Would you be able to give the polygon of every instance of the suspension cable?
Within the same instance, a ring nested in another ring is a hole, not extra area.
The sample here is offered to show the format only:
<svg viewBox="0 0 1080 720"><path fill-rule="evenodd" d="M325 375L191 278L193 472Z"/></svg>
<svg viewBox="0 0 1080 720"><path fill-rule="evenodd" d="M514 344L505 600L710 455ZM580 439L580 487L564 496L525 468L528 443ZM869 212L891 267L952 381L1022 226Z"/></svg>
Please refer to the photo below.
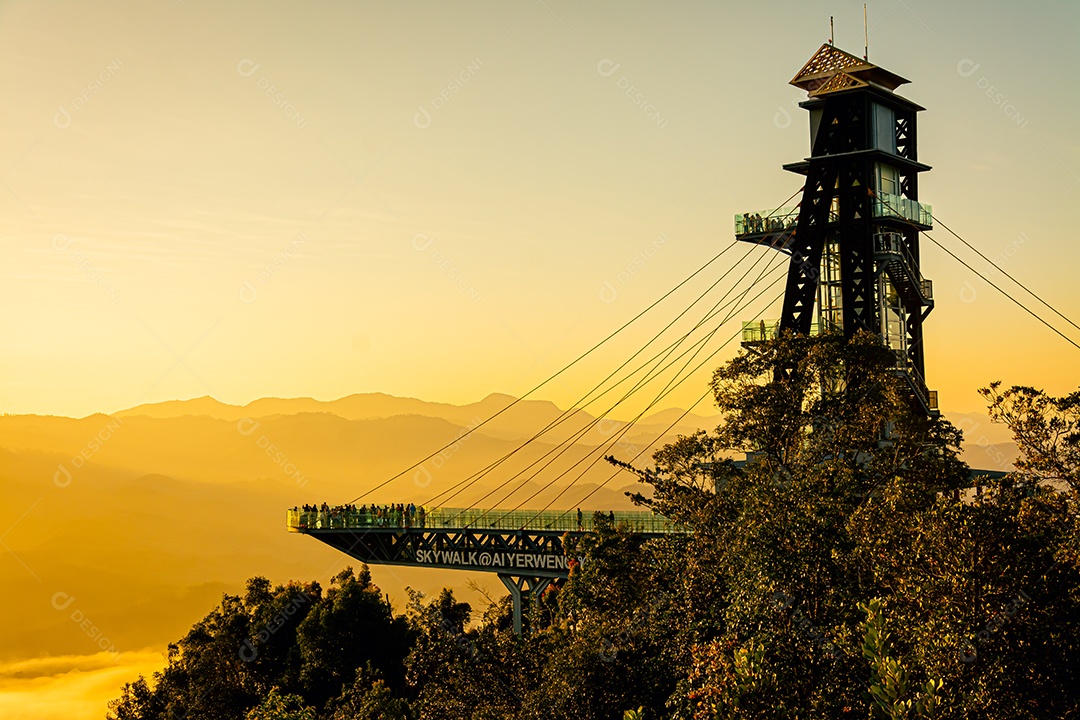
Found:
<svg viewBox="0 0 1080 720"><path fill-rule="evenodd" d="M431 504L444 497L444 503L456 497L549 430L561 424L579 410L587 407L631 378L665 352L669 354L695 331L727 306L717 309L727 296L757 265L762 258L757 259L735 284L691 330L617 382L594 398L585 401L595 392L658 339L724 279L753 251L749 247L746 253L701 295L656 335L569 408L534 435L492 463L432 497L424 505ZM568 443L567 447L541 469L545 468L581 437L606 417L607 413L616 407L643 384L650 381L669 364L660 370L651 371L607 411L601 413L590 423L569 438L558 443L546 453L502 484L494 488L481 498L477 503L490 496L536 465ZM768 246L774 249L781 249L793 233L794 229L780 234L771 240ZM778 208L783 206L798 194L800 189L781 204Z"/></svg>
<svg viewBox="0 0 1080 720"><path fill-rule="evenodd" d="M576 483L580 476L549 502L532 518L527 522L532 522L550 507L560 497ZM591 491L578 502L579 505L604 487L616 477L621 470L616 470L610 477ZM711 355L691 371L690 375L710 360L724 347L741 334L741 330L729 338ZM629 462L631 463L638 459L641 455L659 440L664 435L660 435L637 453ZM680 417L670 424L665 434L671 430L678 422L690 412L688 408ZM704 400L710 393L711 389L705 392L691 407L695 406ZM784 294L784 290L770 301L766 307L780 300ZM749 306L765 291L762 291L743 307ZM766 290L776 285L780 278L769 285ZM567 509L557 519L561 518L571 511ZM663 398L659 398L654 402L658 401Z"/></svg>
<svg viewBox="0 0 1080 720"><path fill-rule="evenodd" d="M692 351L693 353L680 370L676 372L676 378L685 368L704 348L707 343L723 325L727 323L740 309L738 305L746 296L751 291L754 286L769 270L768 265L759 274L757 279L746 288L742 293L740 297L736 298L731 302L725 303L724 307L735 305L729 312L718 327L714 329L703 338L659 369L652 371L651 376L644 378L628 391L607 411L573 436L551 450L544 456L534 462L515 477L519 476L553 453L556 453L550 460L524 480L520 485L509 492L499 501L495 505L500 504L519 491L531 480L553 463L566 452L573 447L574 443L587 432L602 420L604 416L642 387L653 379L657 378L664 371L671 367L680 360ZM601 444L600 449L604 446L618 441L642 416L658 402L660 398L651 403L645 410L625 425L613 439ZM514 478L511 479L491 491L476 503L482 502L485 499L512 482ZM661 398L670 393L674 388L672 384L676 381L673 377L661 392ZM548 487L552 484L550 483L542 488L518 505L517 509ZM576 467L586 460L593 451L589 451L587 454L571 466L570 470ZM478 517L473 521L476 522L483 518L487 511ZM750 271L747 271L739 281L745 280ZM694 329L704 324L705 320L702 320ZM719 350L719 348L708 357L714 356ZM702 365L700 365L691 372L695 372ZM773 283L778 282L780 278L778 277ZM683 338L690 336L693 331ZM752 271L753 265L750 270Z"/></svg>
<svg viewBox="0 0 1080 720"><path fill-rule="evenodd" d="M658 333L571 406L539 431L491 464L431 498L423 504L428 505L443 497L462 486L461 490L446 497L447 502L511 457L523 449L530 443L567 420L577 411L587 407L635 375L665 351L662 350L651 358L640 365L626 377L592 399L587 399L668 331L673 325L687 313L732 272L751 252L753 248L748 248L746 253L687 307ZM668 349L681 342L684 337L664 349Z"/></svg>
<svg viewBox="0 0 1080 720"><path fill-rule="evenodd" d="M738 243L736 242L725 248L673 288L667 292L628 321L552 375L506 406L478 424L467 429L465 433L439 448L381 483L352 499L348 504L352 504L364 498L403 476L444 451L527 398L585 358L662 302L707 268Z"/></svg>
<svg viewBox="0 0 1080 720"><path fill-rule="evenodd" d="M1074 347L1080 350L1080 345L1067 336L1025 305L945 247L926 232L921 232L925 237L955 260L1026 312ZM899 218L919 230L917 225L901 213L886 200L877 195L872 189L868 189L871 196L881 202ZM981 257L986 257L979 253Z"/></svg>
<svg viewBox="0 0 1080 720"><path fill-rule="evenodd" d="M624 330L677 291L739 243L736 240L667 292L614 331L552 375L481 422L466 429L464 433L372 488L350 500L348 504L352 504L370 495L453 446L466 437L512 408L561 375ZM769 216L776 212L803 190L803 186L771 212ZM567 412L573 413L574 408ZM541 434L550 428L545 428Z"/></svg>
<svg viewBox="0 0 1080 720"><path fill-rule="evenodd" d="M520 486L516 488L502 498L496 505L504 501L522 488L532 478L548 467L572 447L578 440L599 423L615 408L641 387L657 377L661 373L698 346L703 346L712 336L717 331L715 330L707 336L694 344L669 363L661 368L650 371L606 411L601 413L591 422L568 438L558 443L543 455L535 460L526 467L504 482L494 488L470 506L476 505L513 482L515 478L519 477L553 454L556 454L549 461L522 482ZM691 336L693 332L717 315L724 309L741 301L753 286L748 287L741 297L725 304L724 299L746 278L766 255L762 255L745 271L742 276L724 295L713 307L707 315L703 318L689 331L666 349L668 354L657 364L663 363L675 348ZM480 471L454 485L446 491L435 496L433 500L443 496L448 492L457 490L446 499L452 499L471 486L483 476L503 461L507 457L504 457ZM643 368L666 351L662 351L636 369L625 378L603 392L595 399L598 399L635 375ZM789 232L783 232L776 236L768 245L773 248L782 247L788 238L794 233L794 228ZM765 268L760 272L755 283L768 271L768 263ZM634 355L637 355L656 339L655 337ZM737 262L725 275L725 276L739 264ZM514 450L511 454L523 448L523 445ZM730 320L730 315L723 322ZM743 255L744 259L749 252ZM603 381L598 387L603 386ZM571 467L576 467L580 462ZM722 307L716 309L723 303ZM790 197L785 202L790 201ZM477 520L483 517L482 515Z"/></svg>
<svg viewBox="0 0 1080 720"><path fill-rule="evenodd" d="M1076 329L1080 330L1079 326L1014 277L988 258L981 252L953 230L938 218L930 214L931 218L945 229L986 262L1012 281L1018 286Z"/></svg>
<svg viewBox="0 0 1080 720"><path fill-rule="evenodd" d="M645 409L629 422L610 440L604 444L610 449L614 447L644 415L718 354L733 339L741 334L741 330L714 350L702 361L682 377L679 377L704 347L704 344L689 358ZM782 273L767 286L758 292L755 297L730 312L720 325L713 329L705 340L711 339L730 319L754 302L784 278ZM595 465L603 455L603 445L599 454L574 480L548 503L545 510L584 477L585 473ZM554 484L556 477L519 504L514 510L518 509ZM757 283L756 281L747 287L738 300L741 304ZM579 465L592 454L591 450L587 455L573 465L571 469Z"/></svg>
<svg viewBox="0 0 1080 720"><path fill-rule="evenodd" d="M1022 303L1001 288L976 270L949 250L928 234L923 234L937 246L962 265L975 274L992 287L1037 320L1076 348L1080 350L1080 345L1064 334Z"/></svg>

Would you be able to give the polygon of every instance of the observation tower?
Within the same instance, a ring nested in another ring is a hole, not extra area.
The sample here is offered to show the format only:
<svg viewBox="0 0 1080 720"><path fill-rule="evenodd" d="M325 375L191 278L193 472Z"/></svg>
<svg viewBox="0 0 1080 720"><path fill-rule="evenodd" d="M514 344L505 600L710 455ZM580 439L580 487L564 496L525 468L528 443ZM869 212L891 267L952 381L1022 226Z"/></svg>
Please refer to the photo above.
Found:
<svg viewBox="0 0 1080 720"><path fill-rule="evenodd" d="M924 378L923 322L934 306L932 283L921 275L919 233L932 228L931 206L919 203L919 173L929 170L917 157L917 113L924 109L894 91L908 80L826 42L789 83L809 93L800 106L809 113L810 156L782 167L806 178L798 205L735 216L736 239L766 245L790 256L781 319L744 324L743 344L759 343L784 331L810 335L838 331L848 338L862 329L876 334L895 352L897 373L906 379L915 401L928 415L938 414L936 392L928 390Z"/></svg>

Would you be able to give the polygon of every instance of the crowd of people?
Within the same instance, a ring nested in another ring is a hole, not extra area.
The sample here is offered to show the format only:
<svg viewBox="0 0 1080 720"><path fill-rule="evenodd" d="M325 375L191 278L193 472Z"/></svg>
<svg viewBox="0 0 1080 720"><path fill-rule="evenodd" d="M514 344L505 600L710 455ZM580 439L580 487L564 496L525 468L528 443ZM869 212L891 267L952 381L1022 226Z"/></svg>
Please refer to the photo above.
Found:
<svg viewBox="0 0 1080 720"><path fill-rule="evenodd" d="M320 505L306 505L292 508L299 516L299 526L314 528L375 527L425 527L426 519L426 509L413 503L381 505L374 504L357 506L353 504L330 506L325 502Z"/></svg>
<svg viewBox="0 0 1080 720"><path fill-rule="evenodd" d="M767 232L785 230L794 226L797 221L797 214L792 214L785 216L769 216L763 217L758 214L752 214L748 213L743 215L744 229L744 233Z"/></svg>
<svg viewBox="0 0 1080 720"><path fill-rule="evenodd" d="M550 511L545 518L533 511L478 510L450 510L448 515L441 508L419 506L412 503L380 505L374 504L358 506L354 504L333 505L324 502L293 507L290 511L289 526L301 529L398 528L445 528L449 522L456 526L504 529L514 529L528 525L537 529L574 530L574 516L569 512ZM582 531L592 528L599 518L606 519L613 527L616 522L614 511L590 513L591 522L586 522L585 514L579 507L576 511L576 530Z"/></svg>

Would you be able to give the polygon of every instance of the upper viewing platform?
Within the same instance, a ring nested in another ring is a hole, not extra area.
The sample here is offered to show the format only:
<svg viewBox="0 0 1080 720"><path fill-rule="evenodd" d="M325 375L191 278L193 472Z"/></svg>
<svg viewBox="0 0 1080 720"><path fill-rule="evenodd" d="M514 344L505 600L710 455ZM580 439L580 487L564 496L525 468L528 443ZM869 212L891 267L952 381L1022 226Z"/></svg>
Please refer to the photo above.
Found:
<svg viewBox="0 0 1080 720"><path fill-rule="evenodd" d="M758 212L735 214L735 233L737 240L752 242L769 246L785 252L791 244L798 219L799 209L798 205L764 210Z"/></svg>
<svg viewBox="0 0 1080 720"><path fill-rule="evenodd" d="M764 233L794 229L797 223L799 209L797 205L752 213L735 214L735 229L736 235L742 235L758 233Z"/></svg>
<svg viewBox="0 0 1080 720"><path fill-rule="evenodd" d="M894 217L905 219L919 226L921 230L932 230L932 206L909 198L884 192L878 192L874 198L874 216L879 218Z"/></svg>
<svg viewBox="0 0 1080 720"><path fill-rule="evenodd" d="M770 246L776 249L786 251L792 243L798 223L799 205L762 210L757 212L736 214L734 221L736 239ZM933 217L931 205L898 195L879 191L872 199L873 217L878 218L896 218L909 221L922 230L932 230ZM838 220L836 212L830 209L828 221L832 223Z"/></svg>
<svg viewBox="0 0 1080 720"><path fill-rule="evenodd" d="M582 511L579 519L577 510L558 511L500 510L489 510L473 508L418 507L411 511L393 506L357 506L349 505L308 510L294 508L287 510L287 528L294 533L329 530L363 530L379 532L488 530L539 533L590 532L596 529L593 511ZM647 511L609 511L601 513L608 522L644 534L687 533L686 529L657 514Z"/></svg>

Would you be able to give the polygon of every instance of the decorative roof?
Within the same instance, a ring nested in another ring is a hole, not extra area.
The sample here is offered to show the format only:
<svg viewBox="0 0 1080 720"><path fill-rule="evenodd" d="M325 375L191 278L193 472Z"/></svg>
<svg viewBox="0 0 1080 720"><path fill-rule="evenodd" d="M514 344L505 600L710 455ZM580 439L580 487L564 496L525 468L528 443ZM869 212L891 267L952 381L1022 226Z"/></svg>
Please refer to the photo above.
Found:
<svg viewBox="0 0 1080 720"><path fill-rule="evenodd" d="M832 92L849 89L857 87L866 87L868 83L853 76L845 72L839 72L826 80L814 89L810 89L809 94L810 97L815 97Z"/></svg>
<svg viewBox="0 0 1080 720"><path fill-rule="evenodd" d="M789 83L806 90L813 96L827 92L863 86L872 83L891 91L900 85L909 81L889 71L870 63L866 60L827 43L822 45ZM847 80L836 80L841 75L847 76Z"/></svg>

